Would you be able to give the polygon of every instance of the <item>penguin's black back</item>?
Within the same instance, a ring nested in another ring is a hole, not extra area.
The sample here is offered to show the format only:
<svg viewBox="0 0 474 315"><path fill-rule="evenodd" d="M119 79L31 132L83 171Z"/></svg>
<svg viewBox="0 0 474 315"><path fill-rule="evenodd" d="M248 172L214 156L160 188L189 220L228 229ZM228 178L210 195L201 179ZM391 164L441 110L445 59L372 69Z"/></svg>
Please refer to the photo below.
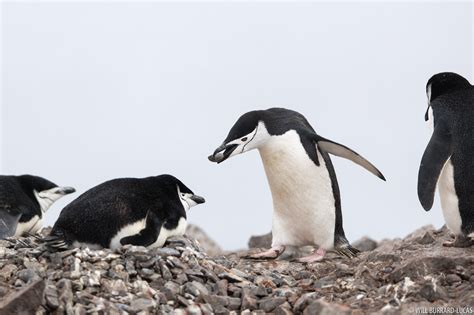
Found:
<svg viewBox="0 0 474 315"><path fill-rule="evenodd" d="M469 88L443 95L434 100L431 105L433 109L435 129L437 123L441 122L448 125L452 136L453 153L451 156L451 161L453 165L455 189L459 200L459 208L462 221L462 231L467 234L474 232L474 87Z"/></svg>
<svg viewBox="0 0 474 315"><path fill-rule="evenodd" d="M166 175L140 179L136 178L124 178L111 180L94 187L84 193L64 208L61 213L51 232L51 236L62 236L66 242L70 243L77 241L82 243L99 244L104 247L108 247L112 238L125 226L144 219L149 211L153 211L162 222L177 217L186 217L185 211L178 197L177 188L178 182L183 192L182 183L174 177Z"/></svg>
<svg viewBox="0 0 474 315"><path fill-rule="evenodd" d="M55 184L47 180L40 177L30 175L10 176L0 175L0 210L10 210L21 213L20 222L26 222L36 215L42 216L41 208L34 194L35 189L38 192L55 187Z"/></svg>

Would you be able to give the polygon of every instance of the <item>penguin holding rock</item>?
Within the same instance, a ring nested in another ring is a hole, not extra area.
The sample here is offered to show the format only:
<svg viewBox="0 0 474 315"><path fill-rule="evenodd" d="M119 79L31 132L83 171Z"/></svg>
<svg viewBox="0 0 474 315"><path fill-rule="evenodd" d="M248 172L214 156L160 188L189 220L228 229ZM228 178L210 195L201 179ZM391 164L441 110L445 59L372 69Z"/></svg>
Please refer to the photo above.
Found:
<svg viewBox="0 0 474 315"><path fill-rule="evenodd" d="M220 163L231 157L258 148L262 160L272 195L274 209L272 227L273 240L271 249L248 257L256 259L274 259L284 252L286 246L317 246L318 248L311 256L300 258L301 262L311 263L323 259L327 250L333 249L340 254L349 257L355 257L359 251L350 245L343 230L340 196L336 175L329 154L346 158L363 167L384 181L385 179L381 172L367 160L349 148L318 135L303 115L295 111L283 108L272 108L265 110L257 110L246 113L240 117L230 130L225 140L208 159L212 162Z"/></svg>
<svg viewBox="0 0 474 315"><path fill-rule="evenodd" d="M443 214L448 228L455 236L454 242L443 243L447 246L465 247L473 245L474 229L474 95L474 88L467 79L455 73L446 72L436 74L429 79L426 86L426 92L428 100L428 107L424 118L433 128L433 133L421 160L418 177L418 195L422 206L427 212L432 208L436 187L438 187Z"/></svg>

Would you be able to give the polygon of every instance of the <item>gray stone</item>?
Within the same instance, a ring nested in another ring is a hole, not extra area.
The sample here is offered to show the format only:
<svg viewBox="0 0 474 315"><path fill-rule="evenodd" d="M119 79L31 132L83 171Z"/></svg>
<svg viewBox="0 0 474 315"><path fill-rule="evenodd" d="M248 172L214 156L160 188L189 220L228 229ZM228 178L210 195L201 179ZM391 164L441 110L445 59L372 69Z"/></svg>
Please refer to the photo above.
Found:
<svg viewBox="0 0 474 315"><path fill-rule="evenodd" d="M267 248L271 247L272 238L272 234L271 232L266 234L257 236L251 236L251 237L248 242L248 247L251 248Z"/></svg>
<svg viewBox="0 0 474 315"><path fill-rule="evenodd" d="M446 276L446 282L451 285L456 284L462 282L462 278L455 274L450 274Z"/></svg>
<svg viewBox="0 0 474 315"><path fill-rule="evenodd" d="M351 314L351 310L349 307L341 305L334 304L330 304L322 300L316 300L318 301L314 301L306 307L303 313L303 315L321 314L328 315L347 315Z"/></svg>
<svg viewBox="0 0 474 315"><path fill-rule="evenodd" d="M358 249L362 252L366 252L374 250L376 247L377 249L377 242L374 240L366 236L352 243L352 246Z"/></svg>
<svg viewBox="0 0 474 315"><path fill-rule="evenodd" d="M155 302L151 299L139 298L140 299L135 299L131 301L130 308L131 311L137 313L143 311L147 312L151 312L156 306Z"/></svg>
<svg viewBox="0 0 474 315"><path fill-rule="evenodd" d="M56 286L50 284L46 286L44 293L45 302L49 309L54 310L58 308L60 304L59 303L58 290L57 292Z"/></svg>
<svg viewBox="0 0 474 315"><path fill-rule="evenodd" d="M45 288L45 284L44 280L38 280L28 285L19 291L7 296L0 301L0 314L34 314L37 308L41 305L43 297L43 293Z"/></svg>
<svg viewBox="0 0 474 315"><path fill-rule="evenodd" d="M177 250L173 248L165 247L161 248L154 249L154 253L160 256L165 257L171 256L180 257L181 255L181 253Z"/></svg>
<svg viewBox="0 0 474 315"><path fill-rule="evenodd" d="M242 295L241 306L241 310L254 310L258 308L258 302L256 298L251 296L252 295L246 294L245 293Z"/></svg>
<svg viewBox="0 0 474 315"><path fill-rule="evenodd" d="M308 293L304 294L298 298L294 304L294 311L297 313L302 313L309 304L315 299L317 295L315 292L310 292L312 293Z"/></svg>
<svg viewBox="0 0 474 315"><path fill-rule="evenodd" d="M16 265L12 264L8 264L4 266L0 270L0 279L2 279L6 281L8 281L11 277L17 270L18 268Z"/></svg>
<svg viewBox="0 0 474 315"><path fill-rule="evenodd" d="M435 242L435 239L433 233L430 231L426 231L422 236L417 239L417 242L420 244L426 245L427 244L431 244Z"/></svg>
<svg viewBox="0 0 474 315"><path fill-rule="evenodd" d="M261 300L260 300L259 304L259 308L264 311L268 313L268 312L272 312L275 308L282 304L286 302L286 298L282 297L268 297Z"/></svg>
<svg viewBox="0 0 474 315"><path fill-rule="evenodd" d="M275 315L293 315L293 312L290 310L292 309L291 305L287 302L286 302L282 304L275 309L274 312Z"/></svg>
<svg viewBox="0 0 474 315"><path fill-rule="evenodd" d="M32 282L32 281L40 279L36 273L35 270L31 269L22 269L24 270L21 270L17 273L17 277L23 281L23 282L28 283Z"/></svg>
<svg viewBox="0 0 474 315"><path fill-rule="evenodd" d="M203 313L199 305L195 304L192 304L187 307L186 311L188 315L202 315Z"/></svg>

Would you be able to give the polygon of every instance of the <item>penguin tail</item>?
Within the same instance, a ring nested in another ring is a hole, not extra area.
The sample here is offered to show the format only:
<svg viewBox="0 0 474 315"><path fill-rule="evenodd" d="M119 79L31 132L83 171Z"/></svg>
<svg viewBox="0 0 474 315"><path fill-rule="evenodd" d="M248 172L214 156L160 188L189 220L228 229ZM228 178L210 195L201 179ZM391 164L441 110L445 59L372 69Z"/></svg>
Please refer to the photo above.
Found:
<svg viewBox="0 0 474 315"><path fill-rule="evenodd" d="M48 251L52 252L63 251L69 249L71 246L70 242L67 241L62 233L57 232L54 234L50 234L50 235L43 238L43 241Z"/></svg>
<svg viewBox="0 0 474 315"><path fill-rule="evenodd" d="M339 239L336 243L334 250L336 252L342 256L344 256L348 258L352 258L357 257L357 255L361 252L358 249L350 245L346 238L342 239Z"/></svg>

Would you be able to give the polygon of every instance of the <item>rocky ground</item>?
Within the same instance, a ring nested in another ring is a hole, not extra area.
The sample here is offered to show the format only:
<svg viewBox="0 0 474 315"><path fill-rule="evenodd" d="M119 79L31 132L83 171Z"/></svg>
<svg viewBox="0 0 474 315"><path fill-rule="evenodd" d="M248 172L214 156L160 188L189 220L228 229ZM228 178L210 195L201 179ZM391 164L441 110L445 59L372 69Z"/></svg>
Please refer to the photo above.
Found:
<svg viewBox="0 0 474 315"><path fill-rule="evenodd" d="M140 247L125 247L117 251L104 250L74 249L58 253L48 253L35 237L0 241L0 314L30 313L45 314L127 313L134 314L163 313L186 314L270 313L281 314L354 314L379 313L384 314L443 313L474 313L474 248L446 248L440 244L450 238L447 231L424 227L403 239L387 240L378 244L369 239L360 240L357 245L365 250L359 257L351 260L330 253L323 262L306 265L285 259L274 261L252 261L241 258L241 252L212 257L207 256L194 239L186 237L172 238L164 248L151 250Z"/></svg>

